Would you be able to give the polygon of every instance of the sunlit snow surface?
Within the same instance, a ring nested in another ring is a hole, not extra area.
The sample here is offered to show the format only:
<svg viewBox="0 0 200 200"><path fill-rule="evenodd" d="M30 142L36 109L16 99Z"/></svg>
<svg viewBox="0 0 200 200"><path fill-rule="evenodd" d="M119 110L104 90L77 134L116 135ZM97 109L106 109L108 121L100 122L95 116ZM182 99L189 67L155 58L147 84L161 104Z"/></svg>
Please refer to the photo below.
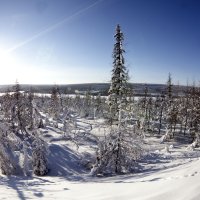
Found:
<svg viewBox="0 0 200 200"><path fill-rule="evenodd" d="M44 137L49 143L50 154L49 155L49 162L51 170L48 176L42 177L29 177L13 176L7 177L0 174L0 200L6 200L19 199L23 200L28 199L40 199L53 200L57 199L70 200L200 200L200 153L198 148L192 151L186 149L187 145L181 145L174 143L172 148L169 148L169 152L165 150L167 145L170 146L170 143L160 144L160 139L155 137L144 139L148 145L147 151L148 153L140 162L142 166L142 171L134 174L114 176L112 177L91 177L88 170L82 167L81 162L96 151L92 143L92 138L79 138L79 148L75 145L64 139L60 132L55 129L49 127L49 130L43 130ZM80 120L79 127L90 128L86 122ZM98 134L98 131L93 124L93 134Z"/></svg>

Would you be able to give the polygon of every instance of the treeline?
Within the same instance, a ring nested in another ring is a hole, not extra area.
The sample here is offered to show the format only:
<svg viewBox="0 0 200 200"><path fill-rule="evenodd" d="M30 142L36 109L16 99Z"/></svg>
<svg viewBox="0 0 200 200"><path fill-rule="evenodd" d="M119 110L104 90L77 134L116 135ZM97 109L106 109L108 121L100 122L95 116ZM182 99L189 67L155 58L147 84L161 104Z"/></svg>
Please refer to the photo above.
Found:
<svg viewBox="0 0 200 200"><path fill-rule="evenodd" d="M111 155L120 140L120 145L124 150L120 152L124 155L119 158L126 158L126 160L119 162L127 165L127 171L131 171L136 162L142 154L142 140L146 136L158 135L162 138L162 142L169 141L175 139L180 142L193 143L194 148L199 145L200 95L200 91L199 87L188 87L184 94L177 96L173 95L173 86L170 82L165 89L167 94L161 94L156 97L149 97L148 87L145 89L143 97L134 97L134 93L129 93L130 95L126 97L126 103L121 108L120 115L120 119L111 114L110 106L108 97L94 96L88 92L83 95L77 94L72 96L70 95L62 94L57 86L53 87L50 95L34 94L31 89L27 92L21 91L20 85L17 83L14 88L13 92L8 92L0 97L0 165L2 173L6 174L29 173L33 172L38 175L44 175L49 172L47 158L48 150L47 145L43 139L41 129L49 126L58 128L63 132L63 137L69 140L75 140L74 133L77 128L75 115L83 118L92 119L104 119L103 127L107 127L105 138L98 139L98 143L99 149L97 153L97 159L94 164L96 170L92 169L94 174L105 173L112 171L117 173L122 171L120 166L112 170L109 168L118 162L113 161L111 165ZM115 136L119 131L124 133L119 137ZM124 154L130 154L125 157ZM21 157L23 162L19 161ZM123 167L124 172L126 171Z"/></svg>
<svg viewBox="0 0 200 200"><path fill-rule="evenodd" d="M62 94L75 94L77 93L84 94L87 92L91 93L96 96L99 94L102 96L107 96L110 87L110 83L91 83L87 84L77 84L57 85L57 86ZM148 95L152 96L156 96L162 93L165 93L166 84L157 84L129 83L129 87L133 89L134 96L144 96L144 92L146 87L148 87L149 94ZM44 94L51 94L52 89L55 85L32 85L20 84L21 90L27 92L32 88L33 93ZM187 88L187 86L179 85L175 85L174 84L173 89L174 94L182 94ZM8 92L6 91L14 92L14 85L1 85L0 88L0 92L3 93Z"/></svg>

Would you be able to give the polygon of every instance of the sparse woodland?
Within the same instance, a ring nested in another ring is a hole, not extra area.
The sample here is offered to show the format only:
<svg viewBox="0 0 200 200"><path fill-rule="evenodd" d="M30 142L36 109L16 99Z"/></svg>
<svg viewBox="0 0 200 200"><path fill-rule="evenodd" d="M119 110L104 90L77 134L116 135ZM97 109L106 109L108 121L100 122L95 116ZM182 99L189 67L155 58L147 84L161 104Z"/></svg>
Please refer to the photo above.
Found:
<svg viewBox="0 0 200 200"><path fill-rule="evenodd" d="M92 95L89 91L82 95L78 94L72 95L66 95L61 93L55 84L50 95L44 95L33 93L30 87L30 91L21 91L19 82L15 84L14 92L8 91L4 94L0 96L0 169L2 174L9 175L24 175L29 176L33 174L40 176L46 175L52 170L49 165L48 159L51 153L49 146L50 141L45 136L45 132L51 129L56 130L59 134L63 141L70 141L78 149L83 142L89 140L93 142L94 148L93 154L87 157L83 155L80 164L93 176L99 176L129 173L136 173L140 170L140 162L147 153L144 142L145 137L159 137L161 143L172 141L187 144L190 150L199 146L200 138L200 89L194 85L188 86L186 90L178 94L174 92L172 80L170 73L166 83L166 87L162 94L152 97L146 86L143 97L138 97L134 96L134 89L129 88L129 82L128 71L125 64L123 44L124 37L119 24L114 35L115 41L113 52L113 66L111 76L111 83L108 96Z"/></svg>

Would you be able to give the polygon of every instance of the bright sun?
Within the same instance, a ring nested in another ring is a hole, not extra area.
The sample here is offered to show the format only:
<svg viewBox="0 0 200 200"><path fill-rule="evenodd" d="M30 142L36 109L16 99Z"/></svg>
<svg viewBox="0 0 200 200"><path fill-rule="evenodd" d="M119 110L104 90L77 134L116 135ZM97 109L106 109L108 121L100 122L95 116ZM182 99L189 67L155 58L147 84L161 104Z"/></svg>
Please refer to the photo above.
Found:
<svg viewBox="0 0 200 200"><path fill-rule="evenodd" d="M0 77L0 85L5 84L15 84L16 80L18 80L20 84L21 83L35 83L42 82L44 77L43 77L41 73L37 72L39 71L37 67L34 67L29 64L23 62L23 60L14 53L12 52L7 52L1 49L0 50L0 70L1 68Z"/></svg>
<svg viewBox="0 0 200 200"><path fill-rule="evenodd" d="M0 51L0 65L4 72L4 69L5 71L7 67L11 67L13 63L13 60L10 54L5 52L1 50Z"/></svg>
<svg viewBox="0 0 200 200"><path fill-rule="evenodd" d="M19 65L17 61L14 56L10 53L6 52L1 49L0 50L0 65L1 73L0 84L3 84L14 83L17 78L17 72Z"/></svg>

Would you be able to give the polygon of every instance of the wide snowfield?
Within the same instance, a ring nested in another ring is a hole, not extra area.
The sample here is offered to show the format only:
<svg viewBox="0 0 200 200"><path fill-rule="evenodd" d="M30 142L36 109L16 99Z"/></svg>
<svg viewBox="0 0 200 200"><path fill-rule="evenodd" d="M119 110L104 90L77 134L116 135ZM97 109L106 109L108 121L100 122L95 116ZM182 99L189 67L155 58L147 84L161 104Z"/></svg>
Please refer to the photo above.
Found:
<svg viewBox="0 0 200 200"><path fill-rule="evenodd" d="M38 177L6 176L0 175L0 200L6 200L19 199L23 200L28 199L40 199L53 200L57 199L70 200L200 200L200 153L199 149L191 150L186 149L187 145L175 143L160 144L160 139L155 137L145 139L147 154L140 162L142 170L134 174L114 176L112 177L93 177L89 175L89 170L84 169L82 164L94 154L95 148L93 140L88 134L84 135L84 138L79 137L79 149L76 145L65 139L58 130L49 127L47 130L43 130L44 137L49 144L50 153L49 158L50 172L48 176L42 177ZM78 125L89 129L88 125L83 122ZM166 148L167 144L170 149ZM95 127L93 131L95 134Z"/></svg>
<svg viewBox="0 0 200 200"><path fill-rule="evenodd" d="M199 158L184 164L173 168L160 171L149 174L149 173L137 175L123 176L109 178L89 180L89 179L78 181L69 181L63 177L46 177L40 178L36 177L31 179L12 177L0 177L0 199L23 199L48 199L89 200L119 200L123 199L128 200L176 200L200 200L200 168L199 170L200 162Z"/></svg>

